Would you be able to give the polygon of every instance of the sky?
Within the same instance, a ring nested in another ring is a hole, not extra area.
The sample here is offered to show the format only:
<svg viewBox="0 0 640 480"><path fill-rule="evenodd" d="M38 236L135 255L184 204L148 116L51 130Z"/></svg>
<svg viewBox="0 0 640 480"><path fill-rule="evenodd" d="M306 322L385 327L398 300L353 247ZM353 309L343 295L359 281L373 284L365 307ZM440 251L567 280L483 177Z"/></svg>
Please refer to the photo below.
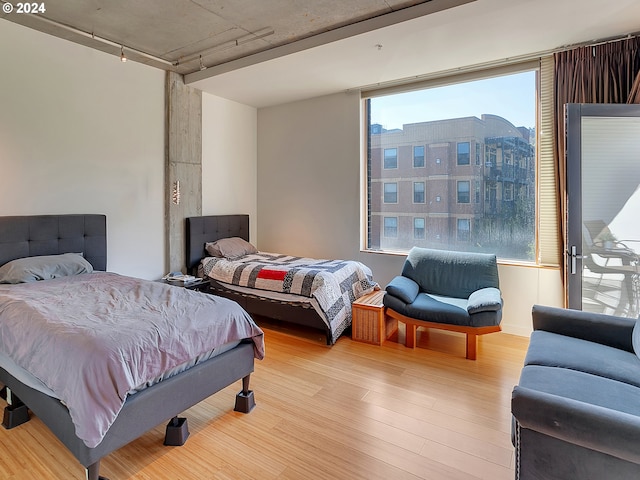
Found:
<svg viewBox="0 0 640 480"><path fill-rule="evenodd" d="M380 124L387 129L402 128L403 124L473 116L480 118L482 114L493 114L507 119L516 127L524 126L530 128L535 128L535 71L525 72L424 90L372 98L371 103L371 124Z"/></svg>

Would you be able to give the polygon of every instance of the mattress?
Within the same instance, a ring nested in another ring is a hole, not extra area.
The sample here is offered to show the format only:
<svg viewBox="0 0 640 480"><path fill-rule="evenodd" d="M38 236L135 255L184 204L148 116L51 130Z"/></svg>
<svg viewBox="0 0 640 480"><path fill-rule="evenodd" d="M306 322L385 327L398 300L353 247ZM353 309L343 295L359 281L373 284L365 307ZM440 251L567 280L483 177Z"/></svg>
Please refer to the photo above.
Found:
<svg viewBox="0 0 640 480"><path fill-rule="evenodd" d="M240 343L239 341L233 341L204 353L195 358L184 363L174 368L170 369L142 384L138 385L127 393L130 395L134 394L147 388L161 381L183 372L196 365L232 349ZM0 367L4 368L9 374L25 385L35 390L54 398L60 400L57 394L36 377L26 370L18 365L8 356L0 351Z"/></svg>

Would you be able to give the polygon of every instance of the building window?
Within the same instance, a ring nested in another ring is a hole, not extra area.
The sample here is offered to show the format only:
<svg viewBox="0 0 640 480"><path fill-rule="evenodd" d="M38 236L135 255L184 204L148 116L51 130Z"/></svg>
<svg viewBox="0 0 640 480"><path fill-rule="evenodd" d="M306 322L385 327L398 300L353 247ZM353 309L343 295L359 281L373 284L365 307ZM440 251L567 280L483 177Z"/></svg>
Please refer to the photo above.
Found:
<svg viewBox="0 0 640 480"><path fill-rule="evenodd" d="M505 182L504 187L504 200L510 202L514 200L514 187L513 183L509 182Z"/></svg>
<svg viewBox="0 0 640 480"><path fill-rule="evenodd" d="M470 181L457 181L457 203L470 203Z"/></svg>
<svg viewBox="0 0 640 480"><path fill-rule="evenodd" d="M413 185L413 202L416 203L425 203L425 183L423 182L414 182Z"/></svg>
<svg viewBox="0 0 640 480"><path fill-rule="evenodd" d="M414 168L424 167L425 165L425 147L421 145L419 146L414 146L413 155L413 164Z"/></svg>
<svg viewBox="0 0 640 480"><path fill-rule="evenodd" d="M461 142L457 144L457 165L470 165L470 142Z"/></svg>
<svg viewBox="0 0 640 480"><path fill-rule="evenodd" d="M467 76L436 79L432 87L416 84L415 91L405 85L395 93L373 91L370 98L364 98L367 114L362 117L367 124L360 130L367 135L364 161L367 167L363 172L366 189L363 193L366 209L362 217L363 229L367 234L365 247L378 251L409 251L420 229L415 217L429 218L433 232L419 242L426 248L455 249L459 246L467 251L494 252L502 259L535 261L536 243L536 143L535 132L541 130L536 122L537 99L541 98L536 90L538 69L532 62L523 70L477 72L475 81ZM398 157L404 150L414 166L400 164ZM395 218L393 227L387 223L387 218ZM388 235L393 228L396 235Z"/></svg>
<svg viewBox="0 0 640 480"><path fill-rule="evenodd" d="M392 238L396 238L398 234L398 221L397 217L384 217L384 237Z"/></svg>
<svg viewBox="0 0 640 480"><path fill-rule="evenodd" d="M397 203L398 196L397 193L397 183L384 183L384 203Z"/></svg>
<svg viewBox="0 0 640 480"><path fill-rule="evenodd" d="M388 148L384 150L384 169L394 169L398 167L397 158L397 148Z"/></svg>
<svg viewBox="0 0 640 480"><path fill-rule="evenodd" d="M457 240L460 242L468 242L470 239L470 220L461 218L457 220Z"/></svg>
<svg viewBox="0 0 640 480"><path fill-rule="evenodd" d="M423 218L414 218L414 238L419 239L424 239L425 237L425 219Z"/></svg>

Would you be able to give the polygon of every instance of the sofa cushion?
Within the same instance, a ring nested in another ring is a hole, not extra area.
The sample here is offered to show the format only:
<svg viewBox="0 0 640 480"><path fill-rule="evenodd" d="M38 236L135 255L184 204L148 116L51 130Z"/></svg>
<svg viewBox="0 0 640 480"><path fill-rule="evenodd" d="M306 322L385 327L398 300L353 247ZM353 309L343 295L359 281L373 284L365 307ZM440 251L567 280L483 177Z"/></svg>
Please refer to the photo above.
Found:
<svg viewBox="0 0 640 480"><path fill-rule="evenodd" d="M535 330L531 335L530 342L524 365L535 365L566 368L620 381L640 388L640 358L630 352L576 338L539 330Z"/></svg>
<svg viewBox="0 0 640 480"><path fill-rule="evenodd" d="M386 292L398 298L407 304L414 301L419 292L419 285L412 280L406 277L401 276L397 276L386 286Z"/></svg>
<svg viewBox="0 0 640 480"><path fill-rule="evenodd" d="M481 313L479 312L491 311L496 312L502 308L502 302L500 290L493 287L486 287L488 288L483 288L472 293L469 297L467 307L468 314Z"/></svg>
<svg viewBox="0 0 640 480"><path fill-rule="evenodd" d="M640 416L640 402L631 400L640 398L640 388L626 383L579 371L563 368L534 365L527 365L522 369L519 386L565 398L567 398L633 415Z"/></svg>
<svg viewBox="0 0 640 480"><path fill-rule="evenodd" d="M419 293L414 302L406 306L406 315L413 318L431 322L442 323L467 326L470 325L470 317L467 311L467 301L463 299L445 297L423 293Z"/></svg>
<svg viewBox="0 0 640 480"><path fill-rule="evenodd" d="M496 256L491 254L437 250L418 247L412 247L403 266L402 275L414 281L420 286L420 290L430 294L468 299L471 293L481 288L490 287L499 288L499 281Z"/></svg>

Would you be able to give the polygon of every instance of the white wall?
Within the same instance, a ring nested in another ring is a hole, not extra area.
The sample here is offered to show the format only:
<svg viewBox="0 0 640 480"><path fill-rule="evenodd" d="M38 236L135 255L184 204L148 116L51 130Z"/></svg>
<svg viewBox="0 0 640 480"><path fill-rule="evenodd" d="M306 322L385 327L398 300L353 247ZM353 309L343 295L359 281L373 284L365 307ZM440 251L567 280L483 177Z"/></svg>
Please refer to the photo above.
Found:
<svg viewBox="0 0 640 480"><path fill-rule="evenodd" d="M360 252L360 173L361 167L360 148L360 95L341 93L258 110L258 227L260 234L259 249L320 258L345 258L359 260L371 267L375 278L383 287L401 271L405 256ZM531 308L535 303L562 306L562 290L559 270L527 266L499 265L499 274L505 305L502 325L503 331L526 336L531 332Z"/></svg>
<svg viewBox="0 0 640 480"><path fill-rule="evenodd" d="M258 241L257 217L257 109L208 94L203 92L202 134L202 215L250 214L250 240L256 245Z"/></svg>
<svg viewBox="0 0 640 480"><path fill-rule="evenodd" d="M0 215L84 213L103 213L107 215L108 243L108 270L151 279L160 277L165 270L164 199L164 71L131 62L121 63L119 58L41 33L7 21L0 21L0 59L2 63L2 79L0 85Z"/></svg>

